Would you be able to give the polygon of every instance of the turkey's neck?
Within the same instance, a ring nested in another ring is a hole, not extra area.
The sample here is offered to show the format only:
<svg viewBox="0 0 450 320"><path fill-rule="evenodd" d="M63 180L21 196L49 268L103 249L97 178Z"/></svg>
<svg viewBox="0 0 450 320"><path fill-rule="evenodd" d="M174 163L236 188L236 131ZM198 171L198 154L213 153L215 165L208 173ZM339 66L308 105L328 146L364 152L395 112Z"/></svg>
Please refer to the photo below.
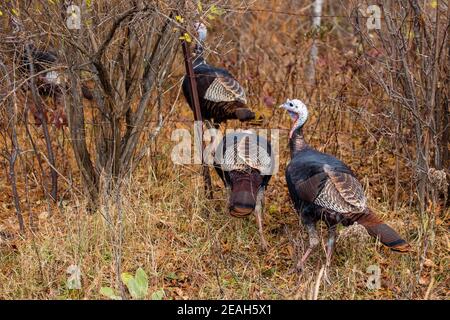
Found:
<svg viewBox="0 0 450 320"><path fill-rule="evenodd" d="M290 146L291 158L293 158L295 154L309 147L304 138L302 126L299 126L292 131L290 135L289 146Z"/></svg>
<svg viewBox="0 0 450 320"><path fill-rule="evenodd" d="M195 57L193 61L193 68L195 69L199 66L205 64L206 64L206 62L204 58L202 57L204 56L197 56L199 57Z"/></svg>
<svg viewBox="0 0 450 320"><path fill-rule="evenodd" d="M203 43L196 43L194 49L194 68L197 66L202 64L206 62L205 61L203 54L204 50L203 47Z"/></svg>

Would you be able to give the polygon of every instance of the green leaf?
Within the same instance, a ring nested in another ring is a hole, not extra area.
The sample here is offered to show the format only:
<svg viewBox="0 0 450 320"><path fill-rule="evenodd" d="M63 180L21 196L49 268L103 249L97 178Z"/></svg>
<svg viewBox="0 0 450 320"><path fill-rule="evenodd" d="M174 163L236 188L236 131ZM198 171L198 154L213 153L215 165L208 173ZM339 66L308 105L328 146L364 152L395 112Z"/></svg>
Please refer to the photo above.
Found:
<svg viewBox="0 0 450 320"><path fill-rule="evenodd" d="M142 268L138 268L136 271L135 276L129 273L125 272L121 274L121 278L123 282L127 287L129 292L134 299L142 299L146 297L148 293L148 276Z"/></svg>
<svg viewBox="0 0 450 320"><path fill-rule="evenodd" d="M121 280L122 280L124 284L128 286L128 282L133 279L134 279L133 275L129 273L125 272L121 274Z"/></svg>
<svg viewBox="0 0 450 320"><path fill-rule="evenodd" d="M101 294L111 299L116 300L121 300L121 297L115 294L114 290L112 288L108 287L101 287L100 291L100 295Z"/></svg>
<svg viewBox="0 0 450 320"><path fill-rule="evenodd" d="M128 287L129 292L133 298L134 299L141 299L146 296L141 292L136 280L134 278L130 280L129 280L127 284L127 289Z"/></svg>
<svg viewBox="0 0 450 320"><path fill-rule="evenodd" d="M198 1L197 4L198 11L199 13L203 12L203 7L201 1Z"/></svg>
<svg viewBox="0 0 450 320"><path fill-rule="evenodd" d="M153 300L162 300L164 298L165 294L164 290L163 289L159 289L161 290L158 290L152 293L151 298Z"/></svg>
<svg viewBox="0 0 450 320"><path fill-rule="evenodd" d="M140 291L141 292L145 295L144 296L147 294L148 290L148 279L147 275L143 269L142 268L138 268L136 272L135 279Z"/></svg>
<svg viewBox="0 0 450 320"><path fill-rule="evenodd" d="M86 4L88 8L90 8L92 4L92 1L90 0L86 0Z"/></svg>
<svg viewBox="0 0 450 320"><path fill-rule="evenodd" d="M278 209L276 205L274 204L272 204L269 208L268 210L269 214L274 214L278 212Z"/></svg>
<svg viewBox="0 0 450 320"><path fill-rule="evenodd" d="M178 280L178 276L173 272L169 272L171 273L167 274L166 278L170 280Z"/></svg>

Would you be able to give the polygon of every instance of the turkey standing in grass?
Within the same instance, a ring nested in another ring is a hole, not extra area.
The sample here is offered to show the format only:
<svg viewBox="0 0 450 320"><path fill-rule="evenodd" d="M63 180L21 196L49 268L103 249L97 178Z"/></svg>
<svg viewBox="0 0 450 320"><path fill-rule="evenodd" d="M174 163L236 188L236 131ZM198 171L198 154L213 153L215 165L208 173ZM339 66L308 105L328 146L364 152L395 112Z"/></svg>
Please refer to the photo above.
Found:
<svg viewBox="0 0 450 320"><path fill-rule="evenodd" d="M226 135L218 146L215 153L215 167L216 171L226 186L229 196L229 206L230 214L235 217L244 217L254 212L256 217L257 222L261 239L261 245L263 250L267 250L267 243L264 237L263 228L264 193L275 167L275 159L271 149L270 143L264 138L250 131L241 131Z"/></svg>
<svg viewBox="0 0 450 320"><path fill-rule="evenodd" d="M195 27L198 33L199 43L195 45L194 53L195 55L193 63L193 68L197 84L197 88L201 113L203 120L212 121L216 126L229 119L237 119L244 121L255 119L255 115L246 105L247 101L245 91L234 77L226 70L209 65L203 57L203 41L205 40L207 32L206 27L201 23L197 23ZM185 76L182 86L184 95L191 109L194 110L189 84L189 78Z"/></svg>
<svg viewBox="0 0 450 320"><path fill-rule="evenodd" d="M410 245L398 235L399 234L386 224L368 207L363 188L349 167L333 156L314 150L305 142L302 129L308 117L308 109L300 100L295 99L287 101L279 107L287 110L294 123L289 135L289 140L291 155L291 160L286 169L286 178L290 195L296 210L300 215L309 235L309 246L303 257L298 261L297 269L302 270L305 262L313 249L319 244L319 240L316 228L316 224L319 220L323 220L329 228L329 235L327 243L326 264L329 267L336 234L336 227L340 222L346 227L356 222L365 227L370 235L377 238L386 246L395 251L404 252L409 251Z"/></svg>

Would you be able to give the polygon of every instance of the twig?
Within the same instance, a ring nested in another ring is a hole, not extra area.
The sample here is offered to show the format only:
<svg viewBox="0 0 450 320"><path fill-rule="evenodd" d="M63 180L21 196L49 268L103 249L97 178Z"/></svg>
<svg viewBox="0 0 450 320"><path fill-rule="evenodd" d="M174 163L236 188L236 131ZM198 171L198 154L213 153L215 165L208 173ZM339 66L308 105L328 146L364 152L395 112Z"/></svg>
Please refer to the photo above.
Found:
<svg viewBox="0 0 450 320"><path fill-rule="evenodd" d="M322 266L316 279L315 285L313 293L313 300L317 300L318 298L319 291L321 280L323 276L325 268L325 266Z"/></svg>

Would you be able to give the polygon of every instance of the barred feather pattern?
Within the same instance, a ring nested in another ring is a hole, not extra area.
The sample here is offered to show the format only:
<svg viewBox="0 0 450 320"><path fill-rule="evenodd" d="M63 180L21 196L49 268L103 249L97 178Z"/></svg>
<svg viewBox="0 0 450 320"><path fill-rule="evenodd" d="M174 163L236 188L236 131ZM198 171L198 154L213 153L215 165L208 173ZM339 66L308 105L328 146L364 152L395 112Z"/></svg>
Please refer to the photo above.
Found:
<svg viewBox="0 0 450 320"><path fill-rule="evenodd" d="M228 147L225 151L224 157L222 165L222 169L226 171L239 170L245 170L249 167L259 170L262 175L269 175L272 167L272 160L266 149L258 143L255 139L248 137L244 137L232 146L234 147Z"/></svg>
<svg viewBox="0 0 450 320"><path fill-rule="evenodd" d="M324 165L324 172L328 175L329 179L325 183L323 188L314 201L315 204L327 209L335 211L344 215L350 215L362 212L367 208L366 199L363 188L357 179L350 174L333 171L329 165Z"/></svg>
<svg viewBox="0 0 450 320"><path fill-rule="evenodd" d="M217 77L211 84L208 88L203 98L210 101L217 102L228 102L237 101L241 102L245 104L247 103L245 92L238 82L234 79L229 77Z"/></svg>

